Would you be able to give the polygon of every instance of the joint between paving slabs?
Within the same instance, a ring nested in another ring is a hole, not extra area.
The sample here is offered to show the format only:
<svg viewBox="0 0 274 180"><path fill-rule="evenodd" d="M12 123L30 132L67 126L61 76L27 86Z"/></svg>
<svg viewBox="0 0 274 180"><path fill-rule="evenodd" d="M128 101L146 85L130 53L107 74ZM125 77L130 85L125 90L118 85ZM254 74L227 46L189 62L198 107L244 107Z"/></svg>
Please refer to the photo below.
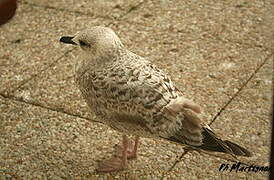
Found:
<svg viewBox="0 0 274 180"><path fill-rule="evenodd" d="M60 11L72 13L79 14L79 15L83 15L87 16L92 17L95 15L91 13L84 13L80 11L73 11L63 8L58 8L51 6L41 5L33 3L32 3L25 1L20 1L20 3L35 7L38 7L47 9L51 9L56 11ZM119 21L123 20L126 16L132 12L137 10L142 5L148 1L146 0L142 0L142 1L135 5L131 7L130 7L128 11L121 15L117 18L113 18L118 21ZM261 45L252 45L247 43L235 41L227 40L222 39L217 37L217 39L225 43L229 42L230 43L235 43L243 45L250 47L253 47L262 48L266 51L271 51L270 49ZM108 16L104 16L96 15L97 17L105 19L113 20L114 19ZM109 24L113 24L111 21ZM128 22L130 21L125 20Z"/></svg>
<svg viewBox="0 0 274 180"><path fill-rule="evenodd" d="M74 14L83 15L91 17L95 16L93 15L95 14L89 13L87 13L79 11L74 11L67 9L63 8L59 8L52 6L45 5L41 5L25 1L20 1L20 3L33 7L35 7L47 9L58 11L71 13ZM108 16L99 16L99 15L97 17L101 18L112 19Z"/></svg>
<svg viewBox="0 0 274 180"><path fill-rule="evenodd" d="M222 113L228 106L240 93L247 85L253 78L262 67L268 60L272 57L274 53L272 53L268 55L264 60L255 70L250 76L241 86L235 94L233 94L233 95L225 104L220 110L213 118L209 124L207 125L211 126L215 121Z"/></svg>
<svg viewBox="0 0 274 180"><path fill-rule="evenodd" d="M46 71L53 66L58 63L60 59L61 59L68 54L72 52L75 48L74 46L72 49L70 49L67 51L54 61L40 71L32 75L32 76L25 80L23 80L15 87L11 90L8 89L3 91L3 92L0 93L3 94L8 97L12 95L12 94L23 86L30 81L41 74Z"/></svg>
<svg viewBox="0 0 274 180"><path fill-rule="evenodd" d="M129 10L119 17L119 20L121 20L131 13L132 12L137 10L137 8L138 10L140 6L147 2L146 0L142 0L142 1L135 5L129 8Z"/></svg>
<svg viewBox="0 0 274 180"><path fill-rule="evenodd" d="M197 149L196 151L201 155L209 155L209 157L213 157L212 156L225 160L236 163L240 161L238 159L235 155L231 154L230 155L230 156L235 159L233 159L223 156L218 155L213 152L209 152L202 150ZM178 159L176 160L175 161L172 165L167 171L162 174L161 180L163 180L166 174L172 171L178 163L182 161L183 158L187 153L192 151L196 149L192 149L187 147L186 147L185 146L184 151ZM254 163L250 162L245 162L241 161L243 165L249 166Z"/></svg>
<svg viewBox="0 0 274 180"><path fill-rule="evenodd" d="M68 12L73 14L84 15L90 17L94 17L95 15L95 14L91 13L87 13L75 10L72 10L74 11L64 8L59 8L51 6L45 5L41 5L33 3L32 3L25 1L21 1L22 4L28 5L33 7L37 7L41 8L54 10L57 11ZM129 8L130 9L123 14L118 17L111 17L107 15L108 16L104 16L96 14L96 16L97 17L105 19L112 20L114 19L118 21L122 20L122 19L133 11L137 10L145 1L145 0L142 1L136 5L133 6Z"/></svg>
<svg viewBox="0 0 274 180"><path fill-rule="evenodd" d="M9 100L18 102L26 104L32 106L38 107L44 109L45 109L56 112L61 113L78 118L87 120L93 122L98 123L102 123L99 121L93 120L87 117L82 116L78 114L73 114L75 113L68 112L62 109L58 109L48 106L43 105L38 102L30 101L25 101L24 99L16 97L12 95L6 95L2 93L0 93L0 96L2 96L2 98L9 99Z"/></svg>
<svg viewBox="0 0 274 180"><path fill-rule="evenodd" d="M272 53L268 55L264 60L256 69L247 80L232 97L232 98L228 100L228 101L215 116L209 124L209 127L217 119L226 108L239 94L248 83L257 73L268 60L272 57L274 53ZM173 170L172 169L176 168L175 167L189 151L192 151L188 149L184 149L184 151L180 157L176 160L175 161L166 173L165 171L160 179L164 179L165 175L169 172ZM230 161L235 162L237 161L228 158L224 158L220 156L206 152L202 151L202 152L209 155L214 155L214 156ZM236 157L232 156L233 157L237 159ZM249 163L244 163L247 164Z"/></svg>
<svg viewBox="0 0 274 180"><path fill-rule="evenodd" d="M19 179L19 177L17 173L12 171L13 170L5 169L0 169L0 179L6 179L4 180L9 179Z"/></svg>
<svg viewBox="0 0 274 180"><path fill-rule="evenodd" d="M4 95L8 96L13 93L24 85L31 80L37 76L41 73L45 71L49 68L56 64L60 59L66 55L71 52L76 48L74 46L73 48L69 50L66 52L55 61L53 62L44 69L43 69L39 72L38 73L33 75L29 78L25 80L24 80L16 87L12 90L7 92L8 91L4 91L3 94L6 94ZM91 15L89 14L88 14L76 11L70 11L66 9L53 7L49 6L45 6L39 5L32 3L31 3L24 1L20 1L24 4L31 6L40 7L38 8L52 9L58 11L66 11L72 13L80 14L85 15ZM132 11L135 10L146 1L141 1L141 2L137 4L137 5L130 8L128 12L121 16L117 18L118 22L120 19L121 21L123 17L128 14ZM111 22L107 24L109 25L108 26L113 23ZM101 18L105 18L107 17L103 17Z"/></svg>

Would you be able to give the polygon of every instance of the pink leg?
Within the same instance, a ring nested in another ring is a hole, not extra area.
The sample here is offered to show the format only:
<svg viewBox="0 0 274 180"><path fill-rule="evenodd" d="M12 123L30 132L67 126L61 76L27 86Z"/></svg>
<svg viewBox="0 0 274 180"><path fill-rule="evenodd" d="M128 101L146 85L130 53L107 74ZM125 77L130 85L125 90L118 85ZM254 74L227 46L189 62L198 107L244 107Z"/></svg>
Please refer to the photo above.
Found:
<svg viewBox="0 0 274 180"><path fill-rule="evenodd" d="M128 144L129 140L128 142L128 137L125 135L123 135L123 147L124 145L122 156L122 164L123 168L125 168L127 164L127 154Z"/></svg>
<svg viewBox="0 0 274 180"><path fill-rule="evenodd" d="M125 169L127 165L127 157L128 141L129 143L127 136L125 135L123 135L123 146L122 155L121 157L115 156L114 156L108 160L104 161L99 163L97 171L100 172L110 172L119 171Z"/></svg>
<svg viewBox="0 0 274 180"><path fill-rule="evenodd" d="M130 153L130 158L137 158L137 154L139 142L139 136L136 136L135 139L134 148L131 154Z"/></svg>
<svg viewBox="0 0 274 180"><path fill-rule="evenodd" d="M137 153L139 142L139 136L136 136L134 142L131 140L128 141L127 157L129 159L136 159L137 157ZM118 157L122 157L123 146L121 145L117 145L115 146L116 152L116 156Z"/></svg>

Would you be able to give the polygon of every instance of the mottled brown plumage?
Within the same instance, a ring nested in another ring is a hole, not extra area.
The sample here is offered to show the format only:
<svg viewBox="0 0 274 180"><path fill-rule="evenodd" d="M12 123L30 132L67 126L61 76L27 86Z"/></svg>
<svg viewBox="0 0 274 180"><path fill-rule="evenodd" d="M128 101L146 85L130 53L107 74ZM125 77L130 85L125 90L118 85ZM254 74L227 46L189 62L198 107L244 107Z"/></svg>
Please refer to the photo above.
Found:
<svg viewBox="0 0 274 180"><path fill-rule="evenodd" d="M167 74L146 59L135 54L126 49L116 34L111 29L104 27L93 27L77 34L73 37L62 37L61 41L66 43L79 45L84 52L77 60L75 68L75 79L77 84L80 89L85 100L90 108L100 119L105 124L125 134L129 134L144 137L162 138L182 144L211 151L216 151L245 156L249 156L252 154L245 149L229 141L223 141L214 134L207 125L203 123L199 115L201 111L200 107L189 99L184 98L182 93L176 87ZM120 170L112 166L116 166L119 160L114 158L116 161L109 166L103 166L103 171ZM127 145L126 137L123 142Z"/></svg>

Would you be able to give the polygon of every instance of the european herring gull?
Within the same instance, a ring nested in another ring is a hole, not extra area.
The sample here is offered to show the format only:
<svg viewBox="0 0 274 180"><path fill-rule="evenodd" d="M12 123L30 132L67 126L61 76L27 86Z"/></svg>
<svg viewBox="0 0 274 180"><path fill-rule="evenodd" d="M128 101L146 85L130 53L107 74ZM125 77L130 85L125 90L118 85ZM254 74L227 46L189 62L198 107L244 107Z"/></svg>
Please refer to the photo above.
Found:
<svg viewBox="0 0 274 180"><path fill-rule="evenodd" d="M63 36L60 40L61 42L79 46L82 52L75 65L75 80L89 108L99 117L101 122L123 133L123 139L121 145L117 147L116 154L108 160L99 163L98 171L105 172L118 171L126 168L128 159L137 157L137 150L139 137L157 138L161 138L185 145L194 149L200 149L208 151L220 152L242 156L251 156L250 152L244 148L230 141L220 139L199 116L201 109L196 103L184 97L182 92L178 89L167 74L153 64L147 59L137 55L125 48L121 41L114 31L106 27L95 26L84 30L78 33L74 36ZM127 135L136 135L134 142L128 139Z"/></svg>

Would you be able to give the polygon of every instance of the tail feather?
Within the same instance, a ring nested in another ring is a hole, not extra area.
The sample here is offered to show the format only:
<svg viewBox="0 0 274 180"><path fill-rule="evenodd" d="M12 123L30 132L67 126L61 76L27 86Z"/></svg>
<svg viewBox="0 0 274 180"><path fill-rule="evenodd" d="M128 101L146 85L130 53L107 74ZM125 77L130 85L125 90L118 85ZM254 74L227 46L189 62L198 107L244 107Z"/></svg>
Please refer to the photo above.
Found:
<svg viewBox="0 0 274 180"><path fill-rule="evenodd" d="M201 149L209 151L221 152L238 155L239 156L245 156L249 157L252 156L251 152L250 152L246 149L230 141L226 140L224 141L218 138L217 137L211 130L207 128L203 128L203 133L202 131L203 138L203 142L201 146L198 147L201 148Z"/></svg>

